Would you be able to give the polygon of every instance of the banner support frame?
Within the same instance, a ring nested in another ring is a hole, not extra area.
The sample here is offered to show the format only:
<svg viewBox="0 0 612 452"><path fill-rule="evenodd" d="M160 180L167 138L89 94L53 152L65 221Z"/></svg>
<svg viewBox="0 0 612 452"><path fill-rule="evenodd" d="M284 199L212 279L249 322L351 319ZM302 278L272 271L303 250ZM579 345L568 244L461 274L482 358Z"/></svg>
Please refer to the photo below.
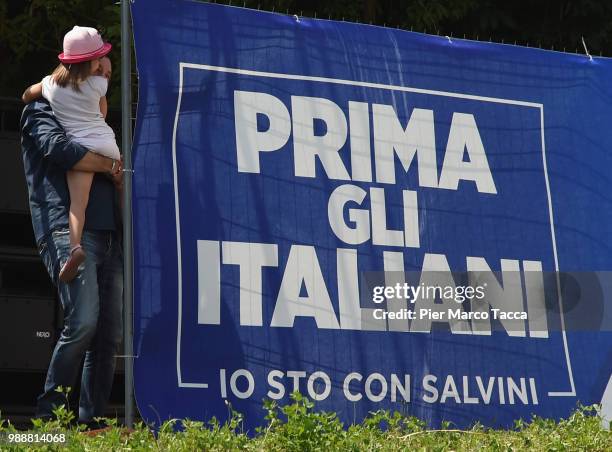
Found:
<svg viewBox="0 0 612 452"><path fill-rule="evenodd" d="M122 143L124 171L123 176L123 238L124 290L123 295L124 319L124 392L125 396L124 407L124 422L126 427L132 428L134 423L133 372L133 287L132 222L132 156L131 152L132 138L131 78L131 48L130 21L130 0L121 0L121 99L122 121Z"/></svg>

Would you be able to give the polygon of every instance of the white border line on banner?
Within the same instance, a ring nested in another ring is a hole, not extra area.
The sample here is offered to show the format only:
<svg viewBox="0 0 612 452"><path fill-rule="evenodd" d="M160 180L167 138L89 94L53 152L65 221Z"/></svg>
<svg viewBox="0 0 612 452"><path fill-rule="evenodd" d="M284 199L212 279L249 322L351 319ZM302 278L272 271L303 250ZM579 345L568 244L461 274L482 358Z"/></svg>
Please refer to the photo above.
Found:
<svg viewBox="0 0 612 452"><path fill-rule="evenodd" d="M466 94L375 83L322 77L256 71L250 70L191 63L179 62L179 88L176 111L174 121L172 151L177 241L178 301L177 362L177 370L178 386L182 388L208 388L208 383L188 383L182 381L180 361L181 355L182 311L182 262L179 205L178 182L176 158L176 141L183 89L183 72L185 68L220 72L250 76L291 80L296 80L362 87L447 97L535 108L540 110L540 119L542 154L545 182L547 193L548 209L555 267L557 278L558 302L560 310L562 337L571 391L560 391L548 392L549 397L571 397L576 395L575 387L565 327L559 275L559 268L550 187L546 160L544 130L544 106L540 103Z"/></svg>

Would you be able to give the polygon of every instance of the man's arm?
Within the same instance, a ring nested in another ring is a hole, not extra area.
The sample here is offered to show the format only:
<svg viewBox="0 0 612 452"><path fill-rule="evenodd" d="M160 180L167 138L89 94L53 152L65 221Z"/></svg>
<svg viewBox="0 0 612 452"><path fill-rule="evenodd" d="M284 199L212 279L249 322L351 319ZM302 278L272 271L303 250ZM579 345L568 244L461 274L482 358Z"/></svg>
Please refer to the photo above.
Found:
<svg viewBox="0 0 612 452"><path fill-rule="evenodd" d="M72 170L88 172L94 172L107 173L115 185L118 189L122 186L123 180L123 164L121 160L114 160L90 151L88 151L72 168Z"/></svg>
<svg viewBox="0 0 612 452"><path fill-rule="evenodd" d="M95 153L90 151L88 151L82 158L73 165L71 169L73 170L89 172L105 172L111 174L120 170L120 163L114 160Z"/></svg>
<svg viewBox="0 0 612 452"><path fill-rule="evenodd" d="M30 137L37 148L43 153L44 157L65 170L73 169L82 171L101 172L120 171L121 164L116 163L113 169L113 160L91 152L84 147L68 139L57 121L53 116L50 106L45 102L36 102L25 107L21 121L22 134Z"/></svg>

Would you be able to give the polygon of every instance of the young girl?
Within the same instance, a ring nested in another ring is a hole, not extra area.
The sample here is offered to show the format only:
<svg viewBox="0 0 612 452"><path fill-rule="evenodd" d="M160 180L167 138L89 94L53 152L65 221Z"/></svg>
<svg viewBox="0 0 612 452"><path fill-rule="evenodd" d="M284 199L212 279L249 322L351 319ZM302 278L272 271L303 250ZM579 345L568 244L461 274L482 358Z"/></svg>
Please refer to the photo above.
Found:
<svg viewBox="0 0 612 452"><path fill-rule="evenodd" d="M64 36L63 51L59 56L60 63L50 76L46 76L41 82L31 86L24 92L22 99L27 103L42 96L49 101L55 116L64 129L69 138L92 151L118 161L120 156L114 133L104 120L107 112L106 94L108 83L108 79L97 74L109 72L109 67L103 68L100 60L111 51L111 45L104 42L96 29L76 26ZM69 223L70 235L70 254L60 271L59 277L62 282L69 282L76 276L79 266L87 256L80 243L85 221L85 214L94 173L71 170L67 172L67 183L70 195ZM113 170L119 163L113 162ZM106 57L106 65L110 63Z"/></svg>

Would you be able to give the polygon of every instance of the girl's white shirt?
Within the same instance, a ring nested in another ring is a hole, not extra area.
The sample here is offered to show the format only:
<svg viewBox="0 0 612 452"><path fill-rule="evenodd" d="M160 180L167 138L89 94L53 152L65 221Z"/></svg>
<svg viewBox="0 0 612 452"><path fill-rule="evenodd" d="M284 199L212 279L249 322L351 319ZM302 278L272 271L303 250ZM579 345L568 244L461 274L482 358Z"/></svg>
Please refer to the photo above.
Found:
<svg viewBox="0 0 612 452"><path fill-rule="evenodd" d="M79 84L80 91L76 91L69 85L62 87L56 84L50 76L46 76L42 81L42 96L48 100L57 119L64 129L68 137L78 139L82 138L109 139L116 140L113 130L106 122L100 111L100 98L106 95L108 80L101 76L91 76Z"/></svg>

